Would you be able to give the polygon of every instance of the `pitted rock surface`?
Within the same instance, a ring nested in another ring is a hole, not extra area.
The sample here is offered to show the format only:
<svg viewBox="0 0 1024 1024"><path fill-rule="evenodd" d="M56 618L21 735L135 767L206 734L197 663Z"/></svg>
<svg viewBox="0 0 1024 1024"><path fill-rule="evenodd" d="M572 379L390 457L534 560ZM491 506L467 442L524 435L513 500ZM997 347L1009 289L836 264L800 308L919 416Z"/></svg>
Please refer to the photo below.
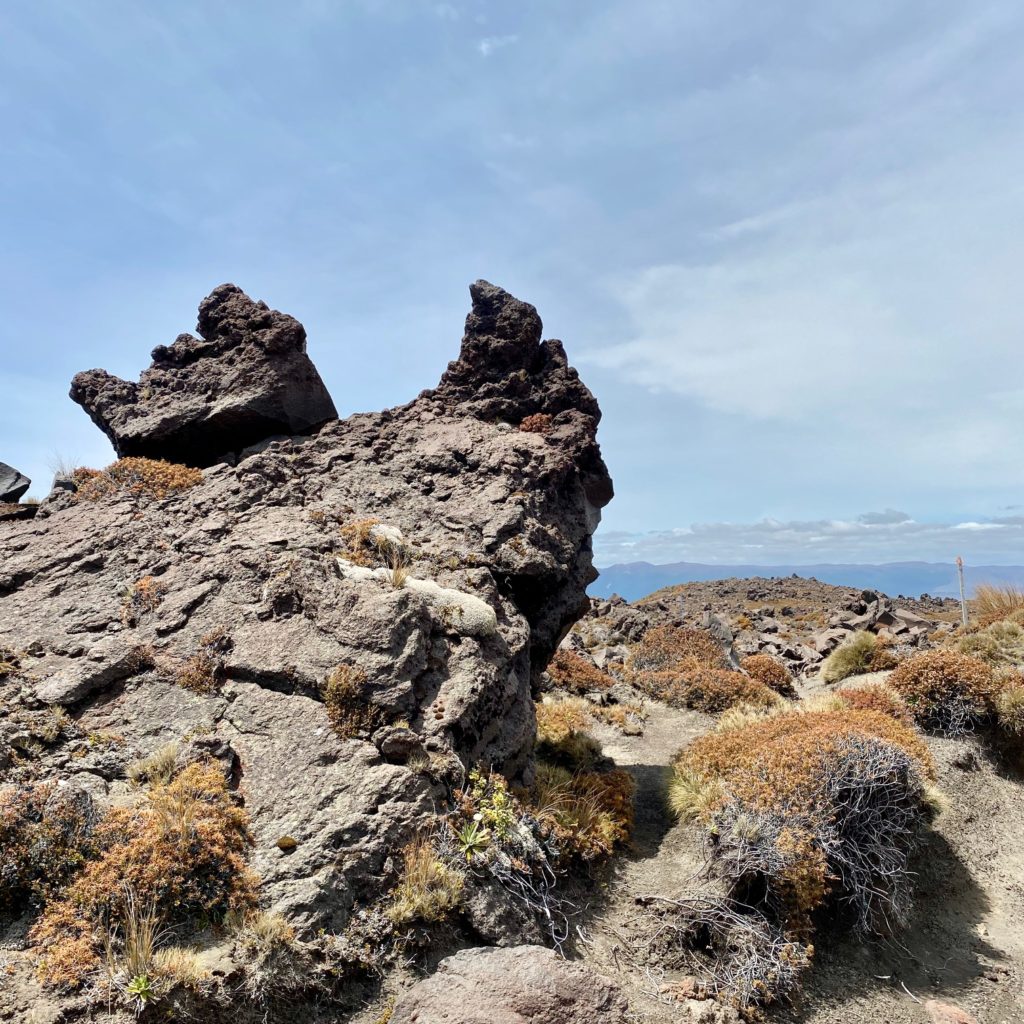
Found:
<svg viewBox="0 0 1024 1024"><path fill-rule="evenodd" d="M596 442L598 408L555 342L541 343L537 311L492 286L476 284L461 355L437 387L405 406L328 423L314 435L264 440L236 462L207 467L201 485L161 500L117 493L92 501L56 490L31 521L0 522L0 645L16 650L38 700L68 707L84 730L123 736L123 747L70 761L63 769L118 788L128 762L174 740L216 747L252 817L254 860L271 904L302 930L342 926L354 902L383 893L389 862L436 810L442 790L419 761L490 765L514 778L531 776L535 726L532 695L555 648L579 614L592 578L591 537L612 488ZM358 669L367 725L347 740L332 731L324 702L324 682L339 664ZM396 587L383 555L353 556L342 528L365 519L378 519L409 550L408 581ZM215 691L197 694L174 681L188 660L208 649L217 635ZM200 327L226 353L232 337L250 338L252 320L206 309ZM149 576L157 584L154 606L125 614L132 587ZM118 423L133 423L134 396L122 407L104 390L105 414ZM522 418L542 411L552 417L547 433L518 430ZM275 337L281 322L267 310L267 334ZM188 344L174 358L191 367ZM289 851L276 845L284 835L296 841Z"/></svg>
<svg viewBox="0 0 1024 1024"><path fill-rule="evenodd" d="M296 319L251 299L234 285L225 283L214 290L199 306L198 338L183 333L172 345L154 348L151 367L143 372L137 385L95 368L75 375L69 396L83 408L110 439L118 455L157 458L203 467L275 434L299 434L337 417L336 409L316 369L306 353L306 331Z"/></svg>
<svg viewBox="0 0 1024 1024"><path fill-rule="evenodd" d="M616 983L580 965L561 960L552 950L530 945L501 949L475 948L462 951L442 961L436 973L416 985L396 1002L390 1024L625 1024L628 1018L626 1002Z"/></svg>

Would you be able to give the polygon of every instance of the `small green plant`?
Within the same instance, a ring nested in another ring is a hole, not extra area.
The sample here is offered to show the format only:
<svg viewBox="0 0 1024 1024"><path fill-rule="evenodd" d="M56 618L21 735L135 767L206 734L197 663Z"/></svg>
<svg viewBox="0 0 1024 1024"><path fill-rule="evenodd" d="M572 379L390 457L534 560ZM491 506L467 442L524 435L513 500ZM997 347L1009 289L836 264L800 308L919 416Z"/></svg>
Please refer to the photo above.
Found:
<svg viewBox="0 0 1024 1024"><path fill-rule="evenodd" d="M465 855L466 860L471 862L475 856L482 854L488 846L488 834L479 821L473 820L460 828L456 834L457 839L460 850Z"/></svg>
<svg viewBox="0 0 1024 1024"><path fill-rule="evenodd" d="M140 1013L155 996L155 990L149 977L145 974L140 974L132 978L125 987L125 994L136 1002L136 1012Z"/></svg>

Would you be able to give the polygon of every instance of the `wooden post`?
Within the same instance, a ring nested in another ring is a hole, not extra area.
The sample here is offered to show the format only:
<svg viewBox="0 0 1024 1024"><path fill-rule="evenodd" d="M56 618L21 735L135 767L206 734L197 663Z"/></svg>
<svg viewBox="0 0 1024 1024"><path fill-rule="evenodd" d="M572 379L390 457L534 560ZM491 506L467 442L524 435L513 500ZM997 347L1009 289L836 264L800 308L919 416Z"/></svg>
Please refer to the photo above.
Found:
<svg viewBox="0 0 1024 1024"><path fill-rule="evenodd" d="M968 623L968 613L965 595L964 579L963 560L959 555L956 560L958 575L962 623L965 628Z"/></svg>

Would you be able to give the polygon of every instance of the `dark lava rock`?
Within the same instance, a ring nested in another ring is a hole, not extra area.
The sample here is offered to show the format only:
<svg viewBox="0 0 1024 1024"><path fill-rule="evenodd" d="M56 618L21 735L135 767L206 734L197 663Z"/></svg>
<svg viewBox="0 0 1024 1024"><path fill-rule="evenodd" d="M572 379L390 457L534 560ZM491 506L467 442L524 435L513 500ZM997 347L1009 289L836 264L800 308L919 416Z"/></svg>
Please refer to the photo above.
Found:
<svg viewBox="0 0 1024 1024"><path fill-rule="evenodd" d="M17 503L31 485L31 480L9 465L0 460L0 503Z"/></svg>
<svg viewBox="0 0 1024 1024"><path fill-rule="evenodd" d="M203 468L274 434L302 434L337 416L335 406L307 352L304 327L292 317L253 300L231 283L217 287L199 306L198 338L183 333L172 345L154 348L151 367L143 372L137 385L98 369L81 372L74 377L69 393L109 438L119 456L156 457Z"/></svg>

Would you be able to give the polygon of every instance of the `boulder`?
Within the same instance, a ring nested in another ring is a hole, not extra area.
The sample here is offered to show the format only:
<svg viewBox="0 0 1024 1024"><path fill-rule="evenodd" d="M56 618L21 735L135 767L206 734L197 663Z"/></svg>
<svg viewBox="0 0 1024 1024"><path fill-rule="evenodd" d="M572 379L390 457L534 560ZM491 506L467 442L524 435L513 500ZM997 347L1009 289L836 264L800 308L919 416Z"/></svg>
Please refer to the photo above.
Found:
<svg viewBox="0 0 1024 1024"><path fill-rule="evenodd" d="M91 749L75 766L107 780L123 778L124 764L177 740L183 747L197 737L231 753L231 778L250 816L255 843L251 858L268 905L304 934L344 928L354 906L378 899L393 884L401 847L432 822L447 793L437 777L484 762L516 781L532 777L535 724L533 698L552 653L587 603L586 586L595 578L590 541L612 489L596 440L597 404L565 360L561 344L538 341L536 311L491 285L475 285L460 359L437 387L404 406L328 423L314 435L283 437L257 446L237 463L211 466L192 488L160 500L121 491L87 502L66 491L32 522L0 522L0 646L26 653L20 669L47 703L72 704L82 732L115 734L124 740L113 753ZM200 321L206 337L227 330L247 352L251 321L212 321L209 308ZM327 698L330 678L342 679L344 728L334 729ZM544 431L517 429L524 417L546 414ZM271 336L282 320L261 306ZM397 573L389 559L398 551L405 562Z"/></svg>
<svg viewBox="0 0 1024 1024"><path fill-rule="evenodd" d="M26 492L31 484L31 480L9 465L0 460L0 504L7 503L17 503Z"/></svg>
<svg viewBox="0 0 1024 1024"><path fill-rule="evenodd" d="M435 974L420 982L396 1001L390 1024L626 1024L627 1004L619 988L612 981L581 966L561 959L551 950L533 945L501 949L475 948L462 951L442 961Z"/></svg>
<svg viewBox="0 0 1024 1024"><path fill-rule="evenodd" d="M199 306L198 338L183 333L173 344L153 349L151 367L143 372L138 383L122 380L98 368L76 374L69 393L109 438L119 456L140 456L204 467L275 434L302 434L337 416L333 402L306 351L306 334L302 325L292 317L253 300L232 283L217 287Z"/></svg>

